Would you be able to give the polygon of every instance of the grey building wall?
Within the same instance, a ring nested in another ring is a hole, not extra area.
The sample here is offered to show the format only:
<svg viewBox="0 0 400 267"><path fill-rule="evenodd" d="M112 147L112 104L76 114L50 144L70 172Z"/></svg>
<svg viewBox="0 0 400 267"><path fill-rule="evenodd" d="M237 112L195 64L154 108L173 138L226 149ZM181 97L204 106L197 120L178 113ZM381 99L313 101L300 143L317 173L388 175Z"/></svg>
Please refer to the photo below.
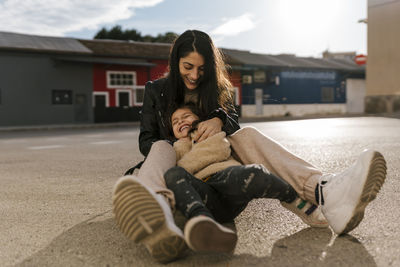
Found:
<svg viewBox="0 0 400 267"><path fill-rule="evenodd" d="M87 63L79 63L53 60L54 56L47 54L29 53L5 51L0 51L0 126L16 126L39 125L55 124L88 123L93 122L92 97L93 84L92 77L92 65ZM54 104L52 100L53 90L72 90L72 104Z"/></svg>

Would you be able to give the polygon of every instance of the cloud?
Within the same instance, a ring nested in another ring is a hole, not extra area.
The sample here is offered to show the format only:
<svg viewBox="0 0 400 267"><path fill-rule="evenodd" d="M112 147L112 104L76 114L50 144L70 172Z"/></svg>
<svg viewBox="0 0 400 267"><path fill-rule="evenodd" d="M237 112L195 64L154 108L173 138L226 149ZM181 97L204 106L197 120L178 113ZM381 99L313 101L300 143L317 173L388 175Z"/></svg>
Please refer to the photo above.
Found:
<svg viewBox="0 0 400 267"><path fill-rule="evenodd" d="M133 17L135 9L155 6L165 0L62 0L5 0L0 3L0 30L4 31L28 33L41 35L62 36L69 32L78 31L86 29L95 29L102 25Z"/></svg>
<svg viewBox="0 0 400 267"><path fill-rule="evenodd" d="M256 24L254 21L254 17L251 13L246 13L238 17L227 19L224 23L213 30L212 29L211 34L218 36L234 36L252 29L255 28Z"/></svg>

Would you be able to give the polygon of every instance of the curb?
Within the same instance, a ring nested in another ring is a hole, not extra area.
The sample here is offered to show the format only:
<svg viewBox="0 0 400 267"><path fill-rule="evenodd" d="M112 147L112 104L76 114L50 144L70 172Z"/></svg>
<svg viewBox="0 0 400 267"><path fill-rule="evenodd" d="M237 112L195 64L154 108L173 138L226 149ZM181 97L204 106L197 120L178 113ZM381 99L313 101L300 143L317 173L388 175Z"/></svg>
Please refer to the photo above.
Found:
<svg viewBox="0 0 400 267"><path fill-rule="evenodd" d="M30 131L44 131L59 130L82 129L93 129L110 128L137 127L141 126L139 121L134 122L125 122L105 123L101 123L79 124L68 124L54 125L20 126L0 127L0 133L3 132Z"/></svg>

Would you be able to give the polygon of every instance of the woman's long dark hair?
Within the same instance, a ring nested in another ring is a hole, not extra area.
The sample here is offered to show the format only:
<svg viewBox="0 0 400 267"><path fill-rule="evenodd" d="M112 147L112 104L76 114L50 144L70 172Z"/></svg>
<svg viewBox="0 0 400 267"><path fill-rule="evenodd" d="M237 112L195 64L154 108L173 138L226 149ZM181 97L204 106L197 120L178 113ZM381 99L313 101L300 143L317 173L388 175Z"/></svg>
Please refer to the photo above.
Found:
<svg viewBox="0 0 400 267"><path fill-rule="evenodd" d="M226 68L221 52L216 48L211 39L206 33L196 30L187 30L175 40L170 52L169 61L169 73L167 76L167 86L166 95L168 104L176 103L177 105L184 103L185 86L180 74L179 67L179 62L180 58L185 57L192 52L196 52L203 56L204 60L204 73L196 90L199 92L198 106L203 114L208 114L219 107L223 108L227 112L233 109L233 103L231 90L232 86L229 80Z"/></svg>

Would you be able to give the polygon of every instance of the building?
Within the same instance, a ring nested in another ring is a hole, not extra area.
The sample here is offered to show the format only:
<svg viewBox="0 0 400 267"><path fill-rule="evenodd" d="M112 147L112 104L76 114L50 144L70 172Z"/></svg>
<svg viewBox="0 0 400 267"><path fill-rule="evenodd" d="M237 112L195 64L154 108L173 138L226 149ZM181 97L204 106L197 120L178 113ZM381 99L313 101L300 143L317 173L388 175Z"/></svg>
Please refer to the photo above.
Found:
<svg viewBox="0 0 400 267"><path fill-rule="evenodd" d="M367 112L371 113L388 112L400 112L400 49L399 51L400 44L400 0L368 0L368 17L367 21L368 29L368 62L366 71L367 83L365 106Z"/></svg>
<svg viewBox="0 0 400 267"><path fill-rule="evenodd" d="M162 77L167 71L168 59L171 44L150 43L109 40L86 40L69 38L49 37L0 32L0 126L68 124L101 122L134 121L139 120L146 82ZM364 67L356 64L350 58L303 58L292 55L270 55L253 53L243 50L221 49L225 57L225 62L230 65L229 72L235 94L234 99L241 117L300 116L309 114L348 113L363 113L365 88L364 81Z"/></svg>
<svg viewBox="0 0 400 267"><path fill-rule="evenodd" d="M303 58L292 55L269 55L252 53L248 51L227 49L223 49L224 53L235 59L238 63L231 68L241 71L242 78L240 91L241 95L241 113L243 117L263 116L301 116L311 114L327 114L362 113L365 88L364 83L365 72L364 67L355 64L354 60L347 58Z"/></svg>
<svg viewBox="0 0 400 267"><path fill-rule="evenodd" d="M0 32L0 126L35 125L76 123L88 123L93 122L92 101L92 90L93 86L92 73L92 65L75 61L71 59L90 56L93 52L75 39L69 38L46 37Z"/></svg>
<svg viewBox="0 0 400 267"><path fill-rule="evenodd" d="M154 80L163 76L167 71L169 53L171 45L169 44L126 41L106 40L78 40L84 45L93 52L91 59L93 66L93 102L95 122L135 121L139 120L139 114L143 101L145 83L150 80Z"/></svg>

